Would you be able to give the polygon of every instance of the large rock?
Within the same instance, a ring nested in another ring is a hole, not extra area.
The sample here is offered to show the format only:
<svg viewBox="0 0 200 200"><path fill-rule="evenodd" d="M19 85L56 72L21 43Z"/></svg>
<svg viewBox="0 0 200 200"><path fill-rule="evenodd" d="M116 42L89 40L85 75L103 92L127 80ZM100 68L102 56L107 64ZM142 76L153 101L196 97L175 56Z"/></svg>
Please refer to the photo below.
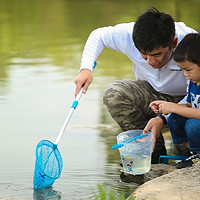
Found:
<svg viewBox="0 0 200 200"><path fill-rule="evenodd" d="M155 169L151 168L153 169L149 172L149 175L152 173L152 176L149 176L150 177L148 181L141 185L136 189L132 195L134 200L199 200L200 198L200 162L196 162L192 167L176 170L175 170L174 166L170 168L169 167L169 165L160 165L154 166ZM161 176L159 177L158 178L159 173L154 173L154 171L160 172ZM153 173L156 178L155 177L153 180L149 180L153 177ZM165 176L162 174L166 172ZM165 169L169 168L169 171Z"/></svg>

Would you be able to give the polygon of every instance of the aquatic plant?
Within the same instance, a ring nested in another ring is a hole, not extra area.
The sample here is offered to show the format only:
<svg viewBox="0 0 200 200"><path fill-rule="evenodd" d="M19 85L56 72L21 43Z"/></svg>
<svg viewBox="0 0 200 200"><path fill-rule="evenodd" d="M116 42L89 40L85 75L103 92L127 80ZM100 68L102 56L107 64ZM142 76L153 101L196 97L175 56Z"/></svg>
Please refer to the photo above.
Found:
<svg viewBox="0 0 200 200"><path fill-rule="evenodd" d="M120 192L120 195L116 190L112 189L108 191L105 187L104 187L100 184L97 185L99 193L96 195L94 199L97 200L126 200L125 196L123 192ZM133 197L131 196L130 195L129 200L133 200Z"/></svg>

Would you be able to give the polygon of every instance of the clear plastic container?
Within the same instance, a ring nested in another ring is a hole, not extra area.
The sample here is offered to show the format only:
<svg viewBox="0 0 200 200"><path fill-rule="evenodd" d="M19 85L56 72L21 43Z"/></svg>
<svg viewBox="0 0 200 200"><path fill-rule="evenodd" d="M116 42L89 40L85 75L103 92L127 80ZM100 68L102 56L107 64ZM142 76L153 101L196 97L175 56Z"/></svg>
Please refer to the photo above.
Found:
<svg viewBox="0 0 200 200"><path fill-rule="evenodd" d="M121 159L123 166L123 171L126 175L127 174L137 175L146 173L150 170L151 166L152 145L153 141L153 134L149 132L149 135L140 139L135 140L129 143L125 142L123 147L119 148ZM117 143L119 144L123 142L125 140L142 134L144 130L130 130L132 131L128 131L120 133L117 137Z"/></svg>

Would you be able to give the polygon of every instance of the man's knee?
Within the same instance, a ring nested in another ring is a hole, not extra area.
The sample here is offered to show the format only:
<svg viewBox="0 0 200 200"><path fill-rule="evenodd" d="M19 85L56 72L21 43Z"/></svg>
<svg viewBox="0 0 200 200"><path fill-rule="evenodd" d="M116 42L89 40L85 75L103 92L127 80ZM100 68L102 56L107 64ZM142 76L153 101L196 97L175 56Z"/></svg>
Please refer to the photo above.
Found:
<svg viewBox="0 0 200 200"><path fill-rule="evenodd" d="M120 105L129 104L130 100L134 94L131 91L131 86L129 85L128 80L117 80L109 84L107 88L104 93L103 99L103 103L109 108L110 107L114 107Z"/></svg>
<svg viewBox="0 0 200 200"><path fill-rule="evenodd" d="M104 93L103 99L103 103L107 106L107 105L112 103L112 104L116 102L118 98L119 99L121 95L121 87L119 83L118 82L120 81L115 81L111 83L110 83Z"/></svg>

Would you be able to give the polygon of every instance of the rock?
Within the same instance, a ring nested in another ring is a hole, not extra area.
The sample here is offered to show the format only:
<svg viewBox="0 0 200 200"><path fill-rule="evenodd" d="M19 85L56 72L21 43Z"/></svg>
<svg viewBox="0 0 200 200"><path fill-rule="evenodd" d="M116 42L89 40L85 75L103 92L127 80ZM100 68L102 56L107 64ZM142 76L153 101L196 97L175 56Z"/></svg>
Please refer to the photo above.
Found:
<svg viewBox="0 0 200 200"><path fill-rule="evenodd" d="M152 163L151 168L151 169L148 173L144 174L144 181L146 182L148 181L164 175L174 171L177 169L175 165L161 164L155 164L153 165Z"/></svg>
<svg viewBox="0 0 200 200"><path fill-rule="evenodd" d="M152 170L150 172L145 175L146 176L148 181L141 185L133 192L132 196L134 200L191 200L199 200L200 198L200 189L199 191L200 185L200 162L196 162L192 167L180 169L178 170L173 166L161 164L154 166L152 166ZM159 177L157 176L162 175Z"/></svg>
<svg viewBox="0 0 200 200"><path fill-rule="evenodd" d="M162 164L152 164L151 166L151 170L149 172L142 175L128 175L130 174L125 175L124 173L121 173L120 177L122 181L128 183L132 183L130 182L136 183L140 185L148 181L156 178L169 173L177 169L176 168L174 165Z"/></svg>

